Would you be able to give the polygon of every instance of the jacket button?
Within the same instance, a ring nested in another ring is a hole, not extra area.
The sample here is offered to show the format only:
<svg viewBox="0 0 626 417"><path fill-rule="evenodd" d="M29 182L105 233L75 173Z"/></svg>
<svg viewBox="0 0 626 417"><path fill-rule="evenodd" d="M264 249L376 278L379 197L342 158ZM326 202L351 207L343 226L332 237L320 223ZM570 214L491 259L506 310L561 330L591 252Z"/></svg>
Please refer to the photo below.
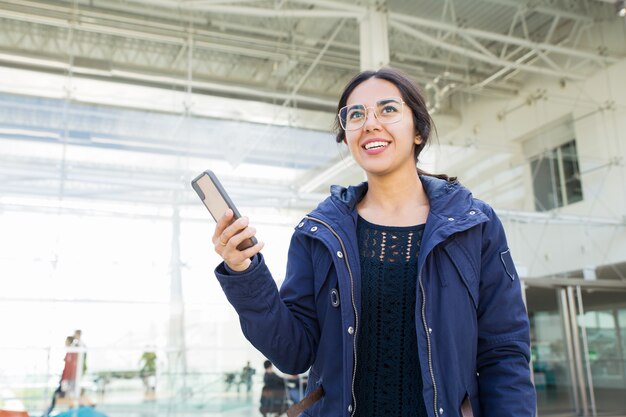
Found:
<svg viewBox="0 0 626 417"><path fill-rule="evenodd" d="M338 307L340 304L339 294L337 289L335 288L334 287L331 291L330 295L331 301L331 305L334 307Z"/></svg>
<svg viewBox="0 0 626 417"><path fill-rule="evenodd" d="M316 226L312 226L314 227L311 227L310 231L313 232L317 231L318 229L318 227Z"/></svg>
<svg viewBox="0 0 626 417"><path fill-rule="evenodd" d="M353 326L349 326L348 328L348 332L350 335L354 334L354 330Z"/></svg>
<svg viewBox="0 0 626 417"><path fill-rule="evenodd" d="M432 328L430 328L428 329L429 333L432 333Z"/></svg>
<svg viewBox="0 0 626 417"><path fill-rule="evenodd" d="M449 217L448 220L449 221L453 221L456 220L452 217Z"/></svg>
<svg viewBox="0 0 626 417"><path fill-rule="evenodd" d="M473 210L468 213L471 215L475 215L476 213L477 212Z"/></svg>
<svg viewBox="0 0 626 417"><path fill-rule="evenodd" d="M343 253L341 251L337 251L337 257L342 258L343 258Z"/></svg>
<svg viewBox="0 0 626 417"><path fill-rule="evenodd" d="M299 223L298 227L301 228L304 226L304 222L300 222L302 223Z"/></svg>
<svg viewBox="0 0 626 417"><path fill-rule="evenodd" d="M353 409L352 405L349 405L348 408L348 412L350 412L351 413Z"/></svg>
<svg viewBox="0 0 626 417"><path fill-rule="evenodd" d="M439 411L440 414L443 414L444 411L443 408L440 408Z"/></svg>

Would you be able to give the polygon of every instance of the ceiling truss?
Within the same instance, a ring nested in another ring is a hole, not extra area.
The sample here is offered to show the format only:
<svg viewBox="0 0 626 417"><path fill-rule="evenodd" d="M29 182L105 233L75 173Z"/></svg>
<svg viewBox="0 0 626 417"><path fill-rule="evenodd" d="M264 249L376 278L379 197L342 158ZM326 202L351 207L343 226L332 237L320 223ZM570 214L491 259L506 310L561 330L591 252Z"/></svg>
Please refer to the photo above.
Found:
<svg viewBox="0 0 626 417"><path fill-rule="evenodd" d="M100 1L74 1L0 0L0 61L8 65L25 65L48 70L72 71L78 74L107 77L121 81L136 82L142 75L157 82L182 85L186 82L197 90L223 95L228 93L214 84L233 87L234 95L255 100L283 100L295 91L294 104L330 110L323 102L332 102L340 85L359 69L358 23L372 7L386 10L391 30L390 44L391 64L403 68L425 83L438 79L440 83L455 85L446 93L492 91L512 95L520 86L520 75L537 74L576 80L585 77L591 68L610 64L622 58L619 53L580 44L594 23L593 13L601 14L608 5L594 1L585 1L586 9L556 8L549 6L554 1L515 2L504 0L444 1L441 5L418 9L410 1L391 1L362 4L313 0L265 1L218 1L134 0L122 4ZM494 10L500 23L487 25L487 19L465 18L469 2L475 9ZM402 33L409 36L398 42L393 33ZM250 89L263 93L254 95Z"/></svg>
<svg viewBox="0 0 626 417"><path fill-rule="evenodd" d="M145 85L197 94L270 103L278 109L297 108L333 115L338 91L360 68L359 23L372 11L387 13L390 65L403 69L423 84L431 109L443 116L458 114L457 102L471 95L514 97L530 77L548 77L558 80L582 80L598 69L622 60L626 51L605 44L597 29L599 22L612 18L612 5L594 0L389 0L385 1L273 0L130 0L113 2L106 0L0 0L0 66L29 69L66 76L66 100L74 100L72 82L77 77L124 84ZM312 141L298 151L286 141L268 153L265 138L255 141L232 134L228 135L238 152L217 146L206 152L201 142L191 144L201 157L217 158L226 153L231 164L289 165L301 170L297 180L289 179L263 188L260 182L253 186L286 206L320 192L337 175L354 175L355 167ZM47 167L48 175L39 175L42 187L49 185L45 180L68 181L67 194L97 193L98 182L93 190L83 190L93 172L78 163L54 177L54 163L34 159L3 159L14 192L35 164ZM45 111L39 111L40 120L28 120L25 112L4 120L12 128L47 128L60 134L56 142L72 140L71 133L81 121L65 115L54 122ZM182 153L177 143L158 143L158 139L140 135L130 138L105 131L118 147L139 152L161 152L158 146L172 146L171 155ZM117 189L100 188L103 197L133 195L121 174ZM143 197L154 203L167 197L158 193L159 187L147 187ZM155 185L172 172L138 172ZM193 119L195 110L191 99L180 117ZM69 144L96 148L103 145L93 142ZM235 183L235 189L251 192L243 183ZM119 166L111 171L127 172L130 168ZM263 134L277 134L268 127ZM307 165L307 159L317 163Z"/></svg>

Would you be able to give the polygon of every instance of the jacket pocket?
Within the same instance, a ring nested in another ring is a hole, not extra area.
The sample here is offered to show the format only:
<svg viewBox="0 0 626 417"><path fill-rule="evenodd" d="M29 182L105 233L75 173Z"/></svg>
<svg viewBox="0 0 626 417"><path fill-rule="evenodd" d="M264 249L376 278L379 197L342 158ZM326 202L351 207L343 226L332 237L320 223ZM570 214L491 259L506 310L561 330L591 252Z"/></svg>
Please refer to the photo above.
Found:
<svg viewBox="0 0 626 417"><path fill-rule="evenodd" d="M469 294L473 302L474 308L477 308L479 300L479 276L477 270L466 249L461 246L456 240L452 240L443 246L443 250L447 256L442 260L442 264L439 265L439 273L442 278L443 286L447 285L447 277L444 275L451 274L458 275Z"/></svg>
<svg viewBox="0 0 626 417"><path fill-rule="evenodd" d="M323 393L322 379L311 369L309 373L308 381L306 390L304 396L307 397L314 391L319 388L321 388ZM324 394L322 394L322 397L318 399L307 408L302 411L302 416L311 417L320 417L321 415L322 406L324 401Z"/></svg>

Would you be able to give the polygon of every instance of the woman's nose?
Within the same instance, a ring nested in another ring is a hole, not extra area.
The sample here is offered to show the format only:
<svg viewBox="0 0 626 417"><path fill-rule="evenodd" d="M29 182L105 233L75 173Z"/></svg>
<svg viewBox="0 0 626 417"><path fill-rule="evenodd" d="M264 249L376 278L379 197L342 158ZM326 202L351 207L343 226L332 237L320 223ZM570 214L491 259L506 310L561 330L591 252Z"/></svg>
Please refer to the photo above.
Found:
<svg viewBox="0 0 626 417"><path fill-rule="evenodd" d="M378 119L376 118L374 108L369 107L371 108L367 108L366 119L364 125L364 129L365 127L366 131L370 131L376 129L380 129L380 123Z"/></svg>

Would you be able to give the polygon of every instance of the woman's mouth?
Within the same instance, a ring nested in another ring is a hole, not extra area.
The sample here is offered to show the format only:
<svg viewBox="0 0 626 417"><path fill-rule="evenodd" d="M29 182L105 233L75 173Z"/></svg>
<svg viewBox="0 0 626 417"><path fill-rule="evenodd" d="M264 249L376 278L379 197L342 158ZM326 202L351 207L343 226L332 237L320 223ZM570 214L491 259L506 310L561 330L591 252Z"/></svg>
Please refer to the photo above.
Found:
<svg viewBox="0 0 626 417"><path fill-rule="evenodd" d="M389 142L381 140L373 140L375 141L370 141L361 146L366 152L367 154L372 155L377 154L382 152L388 147L389 143Z"/></svg>
<svg viewBox="0 0 626 417"><path fill-rule="evenodd" d="M388 142L380 141L376 141L374 142L370 142L364 145L364 147L366 150L370 150L375 148L384 147L388 145Z"/></svg>

